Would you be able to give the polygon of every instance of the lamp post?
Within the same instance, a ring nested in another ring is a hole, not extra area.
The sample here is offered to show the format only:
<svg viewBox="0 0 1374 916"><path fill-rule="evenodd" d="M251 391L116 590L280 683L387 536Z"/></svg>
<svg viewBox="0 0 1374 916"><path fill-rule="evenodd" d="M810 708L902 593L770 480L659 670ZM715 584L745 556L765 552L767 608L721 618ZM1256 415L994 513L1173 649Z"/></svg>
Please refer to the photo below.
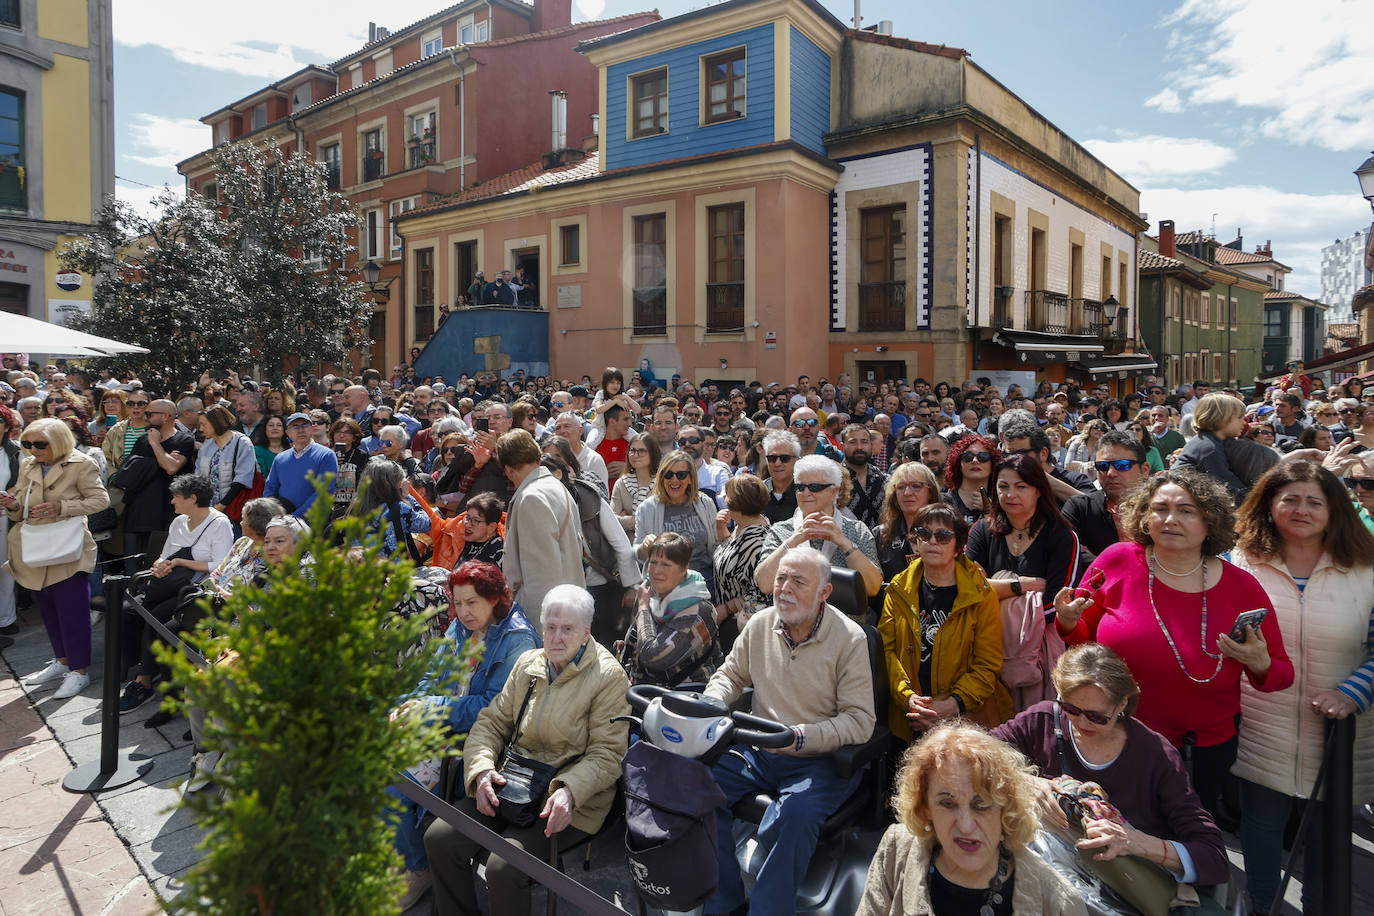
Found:
<svg viewBox="0 0 1374 916"><path fill-rule="evenodd" d="M1354 172L1360 183L1362 194L1374 210L1374 153Z"/></svg>
<svg viewBox="0 0 1374 916"><path fill-rule="evenodd" d="M381 268L373 260L369 260L361 269L364 281L372 293L381 297L383 301L389 301L389 287L392 281L379 282Z"/></svg>

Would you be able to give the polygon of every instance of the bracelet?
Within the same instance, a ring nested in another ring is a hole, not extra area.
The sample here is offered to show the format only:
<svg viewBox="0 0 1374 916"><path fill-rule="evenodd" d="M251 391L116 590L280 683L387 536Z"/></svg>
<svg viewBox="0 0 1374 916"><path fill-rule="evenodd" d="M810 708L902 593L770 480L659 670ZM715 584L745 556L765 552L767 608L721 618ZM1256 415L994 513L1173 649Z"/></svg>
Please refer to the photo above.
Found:
<svg viewBox="0 0 1374 916"><path fill-rule="evenodd" d="M852 545L850 549L844 552L842 555L844 558L848 558L850 556L859 549L857 545Z"/></svg>
<svg viewBox="0 0 1374 916"><path fill-rule="evenodd" d="M1021 596L1024 592L1023 586L1018 575L1011 580L1010 581L1010 586L1014 596Z"/></svg>
<svg viewBox="0 0 1374 916"><path fill-rule="evenodd" d="M794 750L800 752L804 746L805 738L802 726L795 725L790 727L795 736Z"/></svg>

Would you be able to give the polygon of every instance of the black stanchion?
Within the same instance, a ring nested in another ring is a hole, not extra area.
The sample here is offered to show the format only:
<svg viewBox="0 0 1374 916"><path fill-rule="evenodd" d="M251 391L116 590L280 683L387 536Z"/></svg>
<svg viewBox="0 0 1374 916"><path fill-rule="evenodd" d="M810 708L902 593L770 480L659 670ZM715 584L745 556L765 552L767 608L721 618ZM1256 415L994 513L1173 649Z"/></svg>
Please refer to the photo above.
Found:
<svg viewBox="0 0 1374 916"><path fill-rule="evenodd" d="M136 760L119 752L119 702L123 670L121 636L124 600L128 576L105 577L106 610L104 616L105 653L103 674L101 751L100 760L77 765L63 780L63 789L75 793L94 793L120 787L138 779L153 767L153 760Z"/></svg>
<svg viewBox="0 0 1374 916"><path fill-rule="evenodd" d="M1355 716L1328 721L1328 770L1324 802L1322 890L1323 913L1327 916L1350 916L1353 911L1352 839L1354 802L1353 797L1353 755L1356 731Z"/></svg>

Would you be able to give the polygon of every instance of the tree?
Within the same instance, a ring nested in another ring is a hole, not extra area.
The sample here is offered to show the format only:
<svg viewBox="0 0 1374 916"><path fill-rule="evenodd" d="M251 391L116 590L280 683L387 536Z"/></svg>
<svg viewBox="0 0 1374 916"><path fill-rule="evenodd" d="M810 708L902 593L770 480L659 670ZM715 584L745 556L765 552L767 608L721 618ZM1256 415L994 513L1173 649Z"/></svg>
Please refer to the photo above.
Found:
<svg viewBox="0 0 1374 916"><path fill-rule="evenodd" d="M328 190L324 165L298 153L287 155L271 141L262 146L249 142L223 146L214 152L218 201L168 192L157 199L158 215L145 219L114 200L103 208L94 230L58 252L62 267L92 275L96 279L91 314L72 320L74 328L117 339L138 336L150 354L117 358L111 371L139 375L156 391L191 384L206 367L240 367L252 361L276 379L301 366L343 362L350 351L366 345L371 306L350 262L355 250L350 238L360 221L348 198Z"/></svg>
<svg viewBox="0 0 1374 916"><path fill-rule="evenodd" d="M221 609L209 607L193 638L211 660L232 648L238 659L199 670L182 654L164 646L159 650L185 695L168 703L205 709L207 747L225 754L215 776L221 792L200 792L182 797L207 832L202 844L206 857L187 874L183 910L192 914L283 916L294 914L394 914L402 888L400 859L380 815L388 803L384 790L407 767L439 755L447 737L446 723L416 715L389 720L387 715L433 666L433 652L448 643L436 639L420 652L409 651L430 624L425 614L402 620L391 610L410 589L411 563L382 556L379 534L368 535L368 520L346 516L327 531L330 500L322 488L297 554L307 560L273 566L263 586L237 588ZM476 663L481 647L471 647L452 669L465 676ZM362 562L351 561L341 546L356 542L365 544Z"/></svg>

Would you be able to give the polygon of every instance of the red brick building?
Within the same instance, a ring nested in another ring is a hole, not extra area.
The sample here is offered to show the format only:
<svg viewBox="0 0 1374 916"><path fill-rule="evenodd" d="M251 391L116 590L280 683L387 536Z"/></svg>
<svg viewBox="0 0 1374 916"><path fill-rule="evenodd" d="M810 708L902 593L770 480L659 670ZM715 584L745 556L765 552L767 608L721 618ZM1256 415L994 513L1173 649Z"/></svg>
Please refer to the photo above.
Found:
<svg viewBox="0 0 1374 916"><path fill-rule="evenodd" d="M393 217L525 165L554 149L551 92L566 94L566 146L578 147L594 132L593 117L598 108L597 70L575 49L579 42L657 21L656 11L601 20L571 24L571 0L537 0L535 6L515 0L466 0L395 31L371 26L369 41L360 49L325 66L310 65L202 118L215 145L244 139L273 140L285 150L302 149L329 166L330 184L353 199L364 221L357 242L357 265L373 261L382 268L381 283L389 283L389 298L379 295L371 326L374 347L363 363L386 368L407 360L410 347L424 345L438 320L431 291L429 308L403 309L406 300L421 301L404 290L404 240L394 231ZM178 164L190 190L214 197L216 181L209 149ZM503 263L478 264L467 250L456 248L452 270L456 276L517 266ZM433 286L433 265L428 278L418 271L414 282Z"/></svg>

